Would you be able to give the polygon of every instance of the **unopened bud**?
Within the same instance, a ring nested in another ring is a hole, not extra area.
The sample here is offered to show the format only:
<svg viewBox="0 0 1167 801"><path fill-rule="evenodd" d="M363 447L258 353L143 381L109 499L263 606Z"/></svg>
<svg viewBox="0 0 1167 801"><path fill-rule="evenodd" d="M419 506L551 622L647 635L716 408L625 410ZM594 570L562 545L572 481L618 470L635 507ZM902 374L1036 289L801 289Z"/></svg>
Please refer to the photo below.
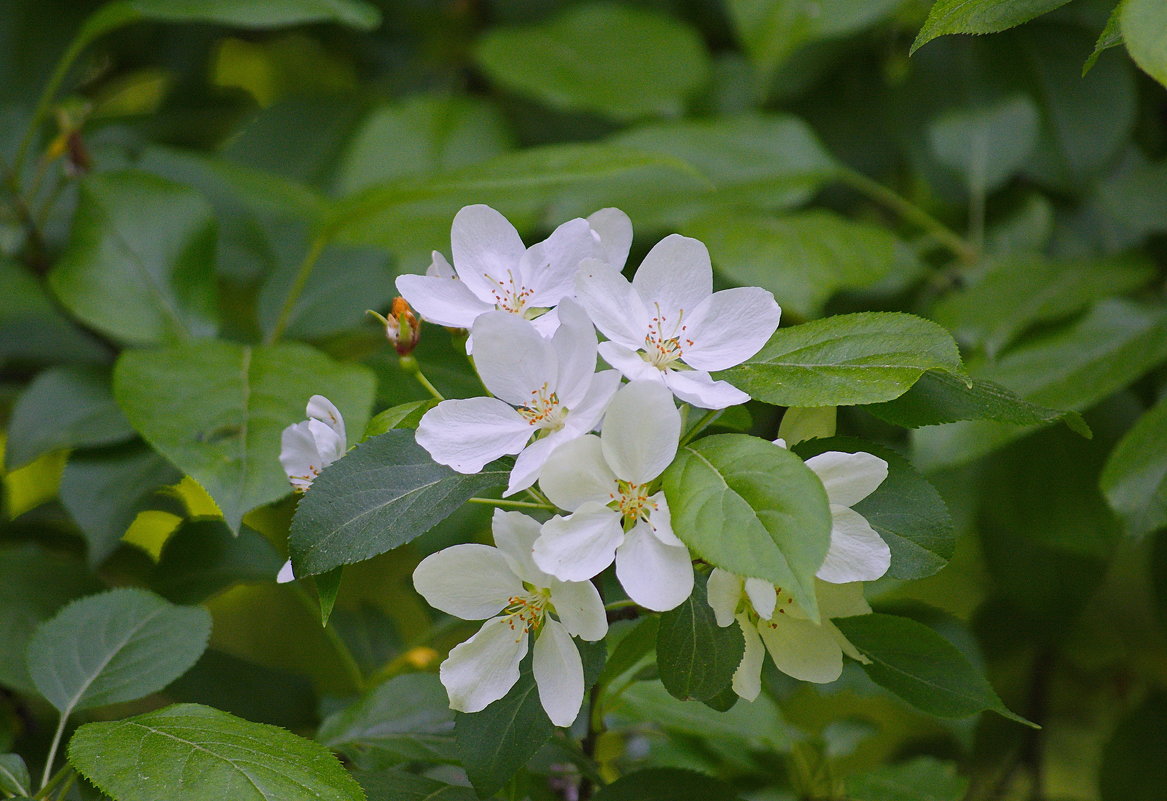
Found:
<svg viewBox="0 0 1167 801"><path fill-rule="evenodd" d="M393 300L389 317L383 316L372 310L368 312L381 321L385 328L386 337L400 356L407 357L416 347L420 338L421 325L408 303L403 297L398 296Z"/></svg>

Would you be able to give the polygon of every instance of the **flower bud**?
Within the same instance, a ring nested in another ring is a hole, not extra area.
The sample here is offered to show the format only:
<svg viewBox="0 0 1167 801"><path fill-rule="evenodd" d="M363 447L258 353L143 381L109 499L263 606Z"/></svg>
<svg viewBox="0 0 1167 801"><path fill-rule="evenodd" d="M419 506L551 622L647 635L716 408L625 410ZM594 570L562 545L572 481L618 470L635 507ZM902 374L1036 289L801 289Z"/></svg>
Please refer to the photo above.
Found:
<svg viewBox="0 0 1167 801"><path fill-rule="evenodd" d="M382 322L385 328L386 337L400 356L405 357L412 353L419 341L421 324L406 300L399 296L393 300L389 317L385 317L372 310L368 312Z"/></svg>

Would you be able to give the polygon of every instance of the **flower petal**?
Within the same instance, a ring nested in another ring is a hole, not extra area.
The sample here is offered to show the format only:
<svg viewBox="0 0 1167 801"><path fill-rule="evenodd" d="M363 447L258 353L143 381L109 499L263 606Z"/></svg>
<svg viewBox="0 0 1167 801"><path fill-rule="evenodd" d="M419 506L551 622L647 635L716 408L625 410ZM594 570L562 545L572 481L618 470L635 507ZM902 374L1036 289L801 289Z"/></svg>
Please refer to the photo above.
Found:
<svg viewBox="0 0 1167 801"><path fill-rule="evenodd" d="M815 575L824 581L837 584L875 580L884 575L890 566L891 555L889 547L863 516L846 507L831 504L832 526L828 554Z"/></svg>
<svg viewBox="0 0 1167 801"><path fill-rule="evenodd" d="M515 406L528 406L540 392L549 395L554 389L557 378L557 366L555 354L550 342L542 337L530 322L510 313L495 311L479 316L472 327L475 365L487 389L499 398Z"/></svg>
<svg viewBox="0 0 1167 801"><path fill-rule="evenodd" d="M570 298L564 298L556 312L560 323L550 342L557 362L557 373L554 389L561 403L568 408L575 408L586 395L596 370L597 338L593 324L580 305Z"/></svg>
<svg viewBox="0 0 1167 801"><path fill-rule="evenodd" d="M563 624L571 634L587 641L595 641L604 637L608 629L608 625L602 599L597 589L590 581L563 582L551 577L549 586L550 592L550 599L556 613Z"/></svg>
<svg viewBox="0 0 1167 801"><path fill-rule="evenodd" d="M664 545L654 536L645 521L639 521L625 537L624 542L615 552L616 574L628 596L639 605L655 611L666 611L674 608L686 600L692 592L694 579L691 557L687 548Z"/></svg>
<svg viewBox="0 0 1167 801"><path fill-rule="evenodd" d="M576 406L570 408L570 412L565 421L565 430L571 432L573 437L587 433L597 428L613 396L620 386L620 374L613 370L605 370L594 374L585 396Z"/></svg>
<svg viewBox="0 0 1167 801"><path fill-rule="evenodd" d="M671 523L671 515L664 492L660 491L649 498L654 507L650 512L647 521L654 535L662 544L682 548L685 544L676 536Z"/></svg>
<svg viewBox="0 0 1167 801"><path fill-rule="evenodd" d="M489 462L505 454L514 454L521 451L534 432L529 423L510 406L497 398L475 398L443 401L423 416L416 431L416 441L438 462L463 473L477 473Z"/></svg>
<svg viewBox="0 0 1167 801"><path fill-rule="evenodd" d="M865 452L850 453L829 451L807 459L806 463L822 481L831 504L850 507L867 497L881 484L888 474L888 466L884 460Z"/></svg>
<svg viewBox="0 0 1167 801"><path fill-rule="evenodd" d="M529 248L520 262L524 285L533 290L527 305L534 308L553 307L574 293L574 277L580 263L583 259L600 255L599 243L587 221L577 217L558 226L547 239Z"/></svg>
<svg viewBox="0 0 1167 801"><path fill-rule="evenodd" d="M495 508L492 517L492 533L497 548L506 559L513 573L520 579L538 588L544 588L550 586L551 577L538 568L534 562L532 554L533 544L541 534L541 523L525 514Z"/></svg>
<svg viewBox="0 0 1167 801"><path fill-rule="evenodd" d="M604 459L599 437L590 434L579 437L564 444L553 452L543 467L539 481L540 487L550 500L559 507L568 511L574 511L589 500L607 504L617 489L616 477Z"/></svg>
<svg viewBox="0 0 1167 801"><path fill-rule="evenodd" d="M707 372L667 370L664 374L665 383L679 399L699 408L710 409L721 409L744 403L750 399L748 395L727 382L712 379Z"/></svg>
<svg viewBox="0 0 1167 801"><path fill-rule="evenodd" d="M616 269L605 262L595 259L589 259L582 262L575 278L575 289L576 297L598 329L611 340L633 349L642 347L648 330L649 316L640 298L629 281Z"/></svg>
<svg viewBox="0 0 1167 801"><path fill-rule="evenodd" d="M635 351L615 341L607 341L599 344L597 349L600 355L608 365L614 368L631 381L641 380L665 383L665 371L660 370L647 362Z"/></svg>
<svg viewBox="0 0 1167 801"><path fill-rule="evenodd" d="M554 725L563 727L571 725L579 714L584 694L584 684L582 663L577 647L564 626L553 619L547 619L535 642L532 666L541 704Z"/></svg>
<svg viewBox="0 0 1167 801"><path fill-rule="evenodd" d="M740 287L716 292L701 303L694 312L694 318L687 330L693 344L683 349L683 361L695 369L703 371L721 370L740 364L758 352L778 327L781 310L769 291L756 287Z"/></svg>
<svg viewBox="0 0 1167 801"><path fill-rule="evenodd" d="M821 615L824 619L846 617L869 614L873 611L864 596L863 584L859 582L840 584L834 584L821 581L815 581L816 595Z"/></svg>
<svg viewBox="0 0 1167 801"><path fill-rule="evenodd" d="M335 405L325 397L317 394L310 397L306 409L306 413L309 418L318 420L326 424L337 436L343 445L347 442L345 427L342 415Z"/></svg>
<svg viewBox="0 0 1167 801"><path fill-rule="evenodd" d="M326 467L345 455L346 447L345 442L335 430L327 424L317 419L307 420L307 425L315 443L316 450L320 457L321 467Z"/></svg>
<svg viewBox="0 0 1167 801"><path fill-rule="evenodd" d="M413 573L414 588L435 608L462 619L473 620L490 618L508 605L511 597L525 593L522 582L500 549L480 544L460 544L439 551L422 560Z"/></svg>
<svg viewBox="0 0 1167 801"><path fill-rule="evenodd" d="M531 444L520 452L511 471L507 487L503 495L509 497L533 485L540 477L543 468L547 460L557 448L577 436L573 431L560 430Z"/></svg>
<svg viewBox="0 0 1167 801"><path fill-rule="evenodd" d="M500 213L486 205L472 205L463 208L456 214L451 227L451 242L454 267L458 275L472 293L482 300L492 303L501 280L510 289L511 280L520 281L519 264L526 249L514 226Z"/></svg>
<svg viewBox="0 0 1167 801"><path fill-rule="evenodd" d="M601 440L604 457L614 473L623 480L637 484L644 484L658 477L673 460L676 454L681 426L680 414L673 401L672 393L660 383L651 381L633 381L615 393L604 416Z"/></svg>
<svg viewBox="0 0 1167 801"><path fill-rule="evenodd" d="M461 280L436 276L405 274L397 277L396 286L398 291L421 316L425 320L438 325L457 328L470 328L478 316L495 308L493 304L480 299L471 292Z"/></svg>
<svg viewBox="0 0 1167 801"><path fill-rule="evenodd" d="M766 648L779 670L794 678L819 683L832 682L840 676L842 669L842 650L828 629L805 619L793 618L786 615L776 615L773 621L760 623L758 629Z"/></svg>
<svg viewBox="0 0 1167 801"><path fill-rule="evenodd" d="M627 258L633 239L633 231L630 219L623 211L615 208L603 208L586 217L592 229L599 237L603 259L616 270L621 270Z"/></svg>
<svg viewBox="0 0 1167 801"><path fill-rule="evenodd" d="M434 250L431 255L431 263L427 268L425 276L436 277L448 279L457 279L457 275L452 266L441 252Z"/></svg>
<svg viewBox="0 0 1167 801"><path fill-rule="evenodd" d="M777 594L774 584L759 578L751 577L745 579L744 590L756 612L763 620L769 620L774 614L777 602Z"/></svg>
<svg viewBox="0 0 1167 801"><path fill-rule="evenodd" d="M478 712L505 695L519 679L519 664L528 650L528 636L524 633L517 635L504 617L488 620L476 634L450 651L448 658L442 664L439 671L440 678L447 691L452 709L466 713Z"/></svg>
<svg viewBox="0 0 1167 801"><path fill-rule="evenodd" d="M761 692L761 673L765 651L757 627L743 615L737 619L744 638L745 646L742 660L734 674L732 681L732 687L737 695L747 701L754 701Z"/></svg>
<svg viewBox="0 0 1167 801"><path fill-rule="evenodd" d="M276 578L276 582L280 584L288 583L296 580L294 573L292 564L289 558L281 567Z"/></svg>
<svg viewBox="0 0 1167 801"><path fill-rule="evenodd" d="M720 568L714 568L710 573L707 584L707 600L714 612L717 623L720 627L729 626L733 621L740 601L743 595L743 578Z"/></svg>
<svg viewBox="0 0 1167 801"><path fill-rule="evenodd" d="M662 314L671 319L683 318L687 321L701 303L712 294L712 267L706 246L698 240L672 233L660 241L649 251L633 278L632 284L650 316Z"/></svg>
<svg viewBox="0 0 1167 801"><path fill-rule="evenodd" d="M301 491L307 490L324 465L310 427L310 421L304 421L285 428L281 435L280 463L294 489Z"/></svg>
<svg viewBox="0 0 1167 801"><path fill-rule="evenodd" d="M617 548L624 540L619 513L599 503L586 503L568 517L556 516L544 523L541 535L534 545L534 561L543 571L564 581L586 581L598 574L612 562Z"/></svg>

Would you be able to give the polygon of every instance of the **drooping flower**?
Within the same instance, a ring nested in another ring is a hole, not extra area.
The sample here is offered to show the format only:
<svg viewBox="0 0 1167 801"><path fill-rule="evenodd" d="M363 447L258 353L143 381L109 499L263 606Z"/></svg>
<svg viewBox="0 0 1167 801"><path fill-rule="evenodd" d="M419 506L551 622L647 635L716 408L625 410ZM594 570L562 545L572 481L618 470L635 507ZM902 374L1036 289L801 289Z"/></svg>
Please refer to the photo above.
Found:
<svg viewBox="0 0 1167 801"><path fill-rule="evenodd" d="M694 580L690 553L673 532L664 492L652 492L652 485L676 455L681 421L670 392L658 382L633 381L616 392L606 412L600 437L588 434L563 445L553 453L541 472L540 487L551 501L572 514L555 517L545 523L534 548L534 560L541 569L563 580L582 581L597 575L615 560L617 576L631 599L645 608L662 611L674 608L690 596Z"/></svg>
<svg viewBox="0 0 1167 801"><path fill-rule="evenodd" d="M425 414L419 425L415 439L437 461L463 473L478 473L485 464L505 454L518 454L506 492L507 496L532 485L555 448L592 430L598 423L620 380L616 371L596 372L596 336L592 324L577 303L566 298L559 307L561 325L550 339L542 337L531 323L514 315L495 311L481 315L474 323L475 363L486 388L496 396L444 401Z"/></svg>
<svg viewBox="0 0 1167 801"><path fill-rule="evenodd" d="M558 323L554 315L541 319L574 291L574 275L582 259L595 258L620 268L623 264L632 240L631 223L618 209L604 209L585 219L577 218L562 224L545 240L526 249L515 228L500 213L485 205L470 205L457 212L451 230L453 266L436 250L426 275L399 275L396 288L426 320L449 327L470 329L479 315L498 310L529 320L542 320L536 325L544 335L551 335Z"/></svg>
<svg viewBox="0 0 1167 801"><path fill-rule="evenodd" d="M320 395L312 395L306 409L308 420L289 426L282 431L280 461L294 490L298 492L305 492L324 468L344 455L347 445L344 421L338 409L326 398Z"/></svg>
<svg viewBox="0 0 1167 801"><path fill-rule="evenodd" d="M572 635L592 642L606 635L607 623L600 594L590 582L563 582L541 571L531 559L531 549L539 531L539 522L519 513L496 510L492 521L496 548L479 544L456 545L426 557L412 574L416 589L434 607L462 619L487 621L475 635L453 649L440 667L440 678L448 693L452 709L475 713L504 696L519 679L519 666L533 638L533 672L542 705L555 726L569 726L578 714L584 695L582 661Z"/></svg>
<svg viewBox="0 0 1167 801"><path fill-rule="evenodd" d="M833 682L841 674L843 653L859 661L866 660L831 621L835 618L866 614L872 611L863 596L862 583L833 584L819 580L814 583L821 622L814 623L785 590L759 578L746 578L715 568L710 575L708 583L708 600L719 626L725 627L738 622L746 644L743 658L733 677L732 687L739 696L747 700L754 700L760 692L760 676L764 654L768 651L776 666L783 672L797 679L819 683Z"/></svg>
<svg viewBox="0 0 1167 801"><path fill-rule="evenodd" d="M778 326L781 311L770 292L755 286L713 292L711 263L707 249L697 240L674 234L663 239L649 252L630 283L618 270L599 260L584 260L576 278L576 296L600 331L610 340L599 347L601 357L631 380L653 380L664 383L678 398L700 408L719 409L747 401L749 396L728 383L712 379L708 372L734 367L759 351Z"/></svg>

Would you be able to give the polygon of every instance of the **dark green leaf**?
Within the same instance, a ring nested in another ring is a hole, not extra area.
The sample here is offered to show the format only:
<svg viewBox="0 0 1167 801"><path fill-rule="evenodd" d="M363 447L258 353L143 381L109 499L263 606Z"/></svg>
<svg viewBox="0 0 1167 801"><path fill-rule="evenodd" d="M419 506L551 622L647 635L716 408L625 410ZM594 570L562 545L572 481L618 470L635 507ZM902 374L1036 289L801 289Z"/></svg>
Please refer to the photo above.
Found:
<svg viewBox="0 0 1167 801"><path fill-rule="evenodd" d="M674 529L696 556L735 574L762 578L789 591L799 605L817 621L814 575L827 553L831 524L827 498L821 482L799 457L767 441L746 435L728 434L703 438L682 448L662 478Z"/></svg>
<svg viewBox="0 0 1167 801"><path fill-rule="evenodd" d="M1096 42L1093 50L1087 58L1083 66L1082 75L1085 76L1094 66L1102 52L1123 43L1122 34L1120 24L1122 4L1118 3L1114 8Z"/></svg>
<svg viewBox="0 0 1167 801"><path fill-rule="evenodd" d="M950 334L935 323L905 313L858 313L831 317L777 330L766 345L745 363L718 374L756 399L781 406L834 406L875 403L894 399L908 390L927 370L937 369L959 374L963 372L959 352Z"/></svg>
<svg viewBox="0 0 1167 801"><path fill-rule="evenodd" d="M79 319L118 340L131 344L158 344L214 335L218 326L213 272L207 269L215 254L215 221L208 203L192 189L145 173L128 171L92 175L82 184L70 245L50 275L50 284L59 298Z"/></svg>
<svg viewBox="0 0 1167 801"><path fill-rule="evenodd" d="M969 192L981 193L990 192L998 188L1023 167L1037 143L1040 119L1038 110L1028 96L1013 94L992 103L953 109L942 113L933 119L927 130L927 139L932 152L939 162L959 175Z"/></svg>
<svg viewBox="0 0 1167 801"><path fill-rule="evenodd" d="M911 48L912 54L920 47L938 36L957 33L968 34L996 33L1021 24L1066 4L1070 0L937 0Z"/></svg>
<svg viewBox="0 0 1167 801"><path fill-rule="evenodd" d="M849 641L870 661L862 667L874 681L924 712L944 718L965 717L984 710L992 710L1012 720L1032 725L1007 709L987 681L958 649L930 628L911 619L876 613L836 619L832 621Z"/></svg>
<svg viewBox="0 0 1167 801"><path fill-rule="evenodd" d="M379 773L358 773L356 777L367 793L369 801L478 801L478 795L470 788L453 785L400 770L392 770Z"/></svg>
<svg viewBox="0 0 1167 801"><path fill-rule="evenodd" d="M140 589L121 588L74 601L37 629L28 646L28 669L40 693L66 717L74 710L140 698L163 688L191 667L205 651L211 627L211 617L204 608L176 606L151 593Z"/></svg>
<svg viewBox="0 0 1167 801"><path fill-rule="evenodd" d="M1143 415L1122 439L1110 455L1101 476L1101 488L1110 506L1123 519L1130 534L1140 537L1167 525L1167 398Z"/></svg>
<svg viewBox="0 0 1167 801"><path fill-rule="evenodd" d="M321 625L326 627L334 607L336 599L339 593L343 576L343 567L337 567L326 572L312 576L316 590L320 609Z"/></svg>
<svg viewBox="0 0 1167 801"><path fill-rule="evenodd" d="M269 541L245 525L236 537L223 521L215 519L194 519L184 521L177 531L167 539L157 564L150 577L150 587L174 603L199 603L239 583L273 581L282 562Z"/></svg>
<svg viewBox="0 0 1167 801"><path fill-rule="evenodd" d="M118 801L206 801L211 798L238 801L364 801L364 792L327 748L272 725L253 723L209 707L182 703L116 722L89 723L79 728L68 745L69 762L92 783Z"/></svg>
<svg viewBox="0 0 1167 801"><path fill-rule="evenodd" d="M596 801L736 801L738 795L730 786L709 776L693 771L675 768L650 768L625 775L600 790L594 797Z"/></svg>
<svg viewBox="0 0 1167 801"><path fill-rule="evenodd" d="M1158 801L1167 782L1167 764L1160 757L1167 748L1167 701L1160 692L1151 696L1138 708L1121 722L1105 746L1099 773L1099 790L1101 801Z"/></svg>
<svg viewBox="0 0 1167 801"><path fill-rule="evenodd" d="M109 360L110 353L68 320L49 298L43 286L29 270L0 255L0 297L4 297L4 303L0 305L0 363L10 360L39 364L76 363L102 363Z"/></svg>
<svg viewBox="0 0 1167 801"><path fill-rule="evenodd" d="M619 641L605 665L599 680L600 685L606 685L641 662L656 646L659 622L659 616L648 616L635 623L632 629Z"/></svg>
<svg viewBox="0 0 1167 801"><path fill-rule="evenodd" d="M270 666L257 664L212 648L208 649L193 668L166 688L166 696L176 701L205 704L250 720L296 729L308 729L318 724L318 696L309 679L301 675Z"/></svg>
<svg viewBox="0 0 1167 801"><path fill-rule="evenodd" d="M22 796L26 796L32 792L29 773L24 761L18 754L12 753L0 754L0 792Z"/></svg>
<svg viewBox="0 0 1167 801"><path fill-rule="evenodd" d="M362 441L398 428L415 430L422 416L428 411L437 405L438 401L432 398L427 400L412 401L394 406L379 413L372 418L367 426Z"/></svg>
<svg viewBox="0 0 1167 801"><path fill-rule="evenodd" d="M744 654L744 640L737 626L719 627L708 601L705 586L706 578L703 573L697 578L692 595L678 607L661 615L656 643L657 663L661 682L673 696L683 701L693 700L708 701L728 688Z"/></svg>
<svg viewBox="0 0 1167 801"><path fill-rule="evenodd" d="M289 545L297 576L312 575L375 556L413 540L453 513L469 498L482 491L505 484L510 468L493 462L480 474L464 475L434 462L428 453L415 443L411 430L394 430L361 443L349 454L323 471L300 503L292 523Z"/></svg>
<svg viewBox="0 0 1167 801"><path fill-rule="evenodd" d="M1122 5L1120 24L1122 36L1128 51L1137 65L1163 85L1167 87L1167 41L1164 36L1167 26L1167 7L1157 0L1126 0Z"/></svg>
<svg viewBox="0 0 1167 801"><path fill-rule="evenodd" d="M872 771L847 778L846 783L847 798L853 801L961 801L964 797L970 781L956 774L954 763L940 761L930 757L918 757L907 762L884 766Z"/></svg>
<svg viewBox="0 0 1167 801"><path fill-rule="evenodd" d="M640 681L622 691L612 709L613 716L630 724L647 723L684 736L701 738L726 744L731 749L782 753L789 751L792 741L799 736L792 727L788 727L775 703L764 693L753 702L737 704L725 712L716 711L703 703L680 703L657 681Z"/></svg>
<svg viewBox="0 0 1167 801"><path fill-rule="evenodd" d="M115 396L132 424L150 444L207 489L233 530L237 530L243 514L256 506L276 500L291 490L278 460L281 432L286 426L303 420L310 395L325 394L340 410L350 431L362 431L373 395L373 378L364 367L339 363L306 346L291 343L251 348L227 342L207 342L163 350L125 352L115 368Z"/></svg>

